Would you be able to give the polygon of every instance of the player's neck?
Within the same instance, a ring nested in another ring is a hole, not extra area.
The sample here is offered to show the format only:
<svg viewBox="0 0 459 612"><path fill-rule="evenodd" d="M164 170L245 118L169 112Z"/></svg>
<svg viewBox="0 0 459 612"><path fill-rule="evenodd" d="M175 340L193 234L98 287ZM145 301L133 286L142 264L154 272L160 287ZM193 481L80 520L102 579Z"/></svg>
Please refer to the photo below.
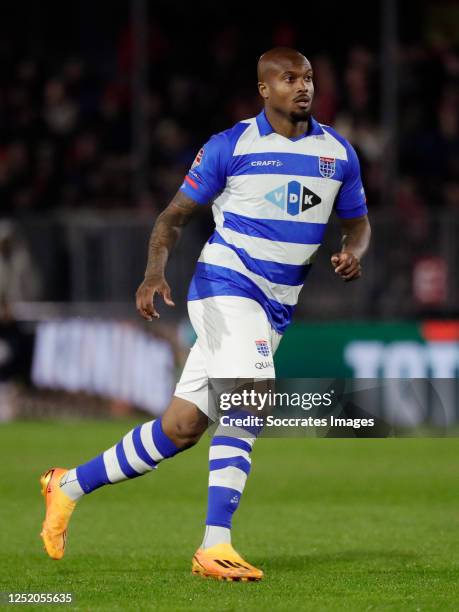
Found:
<svg viewBox="0 0 459 612"><path fill-rule="evenodd" d="M300 136L308 131L309 124L309 120L294 123L287 117L278 113L271 108L265 107L265 113L268 120L275 132L287 138L295 138Z"/></svg>

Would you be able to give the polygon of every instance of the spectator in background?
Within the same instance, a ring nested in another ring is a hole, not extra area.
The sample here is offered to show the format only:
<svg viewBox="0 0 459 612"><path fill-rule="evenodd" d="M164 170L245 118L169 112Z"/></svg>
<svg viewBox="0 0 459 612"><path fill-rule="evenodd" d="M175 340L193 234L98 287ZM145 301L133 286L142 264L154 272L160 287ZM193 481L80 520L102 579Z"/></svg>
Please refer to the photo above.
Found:
<svg viewBox="0 0 459 612"><path fill-rule="evenodd" d="M12 419L15 413L16 382L28 382L31 370L33 341L32 336L26 333L14 319L8 303L0 298L0 422Z"/></svg>
<svg viewBox="0 0 459 612"><path fill-rule="evenodd" d="M203 56L210 53L211 59L203 71L190 64L184 69L162 26L157 23L150 26L148 49L149 85L143 100L148 138L148 175L144 192L135 202L132 191L136 163L131 147L132 113L131 88L133 48L132 33L128 27L119 35L117 60L107 71L103 54L91 50L84 60L78 53L39 60L28 57L0 57L11 67L0 94L0 125L3 137L0 147L0 203L7 214L18 215L60 208L86 208L107 210L133 208L150 213L159 211L170 197L179 177L184 174L207 131L217 131L227 124L257 113L259 102L252 86L244 83L249 73L239 69L244 47L242 29L230 23L203 44ZM419 191L428 196L428 205L456 207L459 169L459 56L452 44L401 44L398 51L400 107L398 131L400 176L410 175ZM384 135L380 128L380 63L376 48L353 44L344 55L332 49L315 57L315 77L318 119L334 127L350 140L359 153L368 197L374 207L379 205L382 178ZM291 44L301 36L295 24L280 22L272 25L271 40ZM230 95L224 85L234 79L242 81L238 96Z"/></svg>
<svg viewBox="0 0 459 612"><path fill-rule="evenodd" d="M5 304L11 304L22 301L32 301L38 299L40 295L41 283L38 273L33 263L29 252L24 242L17 232L13 223L7 219L0 222L0 303Z"/></svg>

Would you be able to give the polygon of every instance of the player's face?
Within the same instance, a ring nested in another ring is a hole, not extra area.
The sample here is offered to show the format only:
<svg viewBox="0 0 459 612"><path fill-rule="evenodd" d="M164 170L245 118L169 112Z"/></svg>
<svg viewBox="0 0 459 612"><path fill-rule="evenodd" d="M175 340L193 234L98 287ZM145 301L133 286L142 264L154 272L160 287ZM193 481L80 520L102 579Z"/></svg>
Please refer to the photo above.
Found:
<svg viewBox="0 0 459 612"><path fill-rule="evenodd" d="M282 66L271 74L265 90L268 95L265 101L277 111L288 116L292 120L296 122L307 120L310 115L312 102L314 93L313 76L311 65L307 62L302 62L298 63L287 63Z"/></svg>

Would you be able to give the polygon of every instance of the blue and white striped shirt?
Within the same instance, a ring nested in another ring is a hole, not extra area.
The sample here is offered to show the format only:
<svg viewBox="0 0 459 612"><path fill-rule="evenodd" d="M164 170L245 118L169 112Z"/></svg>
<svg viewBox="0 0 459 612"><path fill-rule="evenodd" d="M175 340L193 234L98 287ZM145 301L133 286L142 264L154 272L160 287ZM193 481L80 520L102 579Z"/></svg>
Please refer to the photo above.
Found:
<svg viewBox="0 0 459 612"><path fill-rule="evenodd" d="M283 334L291 320L296 303L313 258L322 241L332 209L342 218L360 217L367 212L358 159L352 146L333 129L310 118L308 132L297 138L287 138L274 132L263 110L257 117L242 121L231 128L213 136L199 152L180 189L200 205L213 201L215 231L203 248L189 289L188 300L195 300L217 295L235 295L254 299L262 305L274 329Z"/></svg>

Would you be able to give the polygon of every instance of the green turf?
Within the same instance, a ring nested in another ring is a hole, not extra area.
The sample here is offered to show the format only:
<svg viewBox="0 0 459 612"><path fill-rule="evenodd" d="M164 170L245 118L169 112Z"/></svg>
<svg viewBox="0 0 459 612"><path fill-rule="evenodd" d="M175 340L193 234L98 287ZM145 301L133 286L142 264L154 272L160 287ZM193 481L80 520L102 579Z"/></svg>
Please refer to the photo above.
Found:
<svg viewBox="0 0 459 612"><path fill-rule="evenodd" d="M0 425L0 591L73 592L76 599L72 609L87 610L325 610L413 610L459 610L459 440L452 439L321 440L317 439L259 440L253 453L253 467L244 498L234 521L234 544L247 559L265 570L265 580L260 583L218 583L191 576L190 559L202 536L206 501L208 439L204 438L198 446L161 465L156 472L135 480L99 490L81 502L72 520L66 557L58 562L46 558L38 536L43 510L37 476L52 465L73 466L115 443L133 423L80 422L76 423L20 423Z"/></svg>

